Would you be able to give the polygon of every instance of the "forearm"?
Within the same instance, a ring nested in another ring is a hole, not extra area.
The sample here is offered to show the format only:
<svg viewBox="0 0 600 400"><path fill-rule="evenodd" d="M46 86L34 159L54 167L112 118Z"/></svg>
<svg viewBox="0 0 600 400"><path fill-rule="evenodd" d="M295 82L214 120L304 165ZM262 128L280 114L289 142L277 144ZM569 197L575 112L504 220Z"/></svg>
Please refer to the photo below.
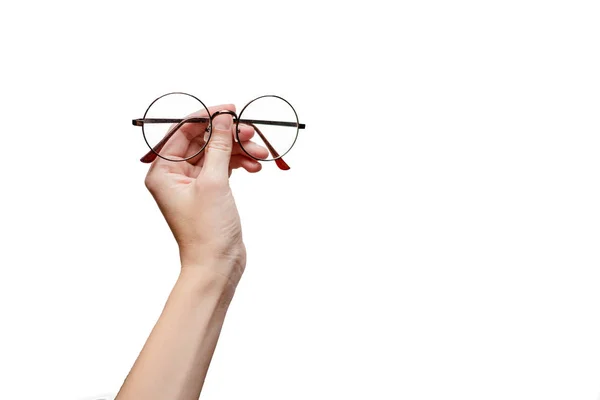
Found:
<svg viewBox="0 0 600 400"><path fill-rule="evenodd" d="M224 277L211 273L204 269L196 268L188 270L184 268L169 297L162 313L119 393L116 400L160 400L197 400L199 396L221 329L229 304L236 288Z"/></svg>

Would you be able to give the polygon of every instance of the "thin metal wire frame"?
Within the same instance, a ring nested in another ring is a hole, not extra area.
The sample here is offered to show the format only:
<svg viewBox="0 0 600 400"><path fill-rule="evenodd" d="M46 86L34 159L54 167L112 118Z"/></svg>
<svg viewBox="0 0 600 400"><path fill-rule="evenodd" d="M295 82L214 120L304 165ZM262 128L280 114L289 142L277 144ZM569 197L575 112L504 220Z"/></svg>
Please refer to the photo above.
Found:
<svg viewBox="0 0 600 400"><path fill-rule="evenodd" d="M135 119L131 121L134 126L143 126L144 124L155 123L175 123L186 122L193 123L208 122L213 118L199 117L185 119L163 118L149 118ZM234 118L233 122L235 123L268 125L277 126L281 126L296 127L299 129L305 129L305 124L300 124L293 122L274 121L266 120L240 119Z"/></svg>
<svg viewBox="0 0 600 400"><path fill-rule="evenodd" d="M204 103L196 97L187 93L179 92L172 92L159 97L152 102L146 111L143 118L133 119L131 124L142 127L143 132L145 124L166 123L175 124L171 128L159 143L153 147L147 141L144 132L144 139L151 150L139 160L146 163L152 162L157 156L169 161L184 161L194 157L201 153L206 146L212 135L212 120L219 114L227 114L232 115L234 124L236 122L236 136L239 143L239 123L252 126L257 134L259 135L274 158L268 160L260 159L247 152L240 143L240 148L250 157L259 161L275 161L277 166L283 170L287 170L291 167L281 158L290 151L297 139L299 129L306 129L305 124L299 123L297 113L291 104L286 100L279 96L273 95L266 95L258 97L254 99L245 105L240 114L240 117L246 108L252 103L257 100L266 97L273 97L278 98L288 104L294 113L297 121L294 122L247 119L238 118L234 111L222 110L217 111L211 115ZM186 123L206 123L205 130L210 134L203 147L193 156L178 160L174 160L163 157L159 153L168 140ZM155 102L160 99L171 94L180 94L189 96L200 102L208 113L208 117L193 117L180 119L176 118L146 118L147 113ZM296 127L296 134L293 143L286 152L280 155L273 147L257 126L257 124L264 125Z"/></svg>

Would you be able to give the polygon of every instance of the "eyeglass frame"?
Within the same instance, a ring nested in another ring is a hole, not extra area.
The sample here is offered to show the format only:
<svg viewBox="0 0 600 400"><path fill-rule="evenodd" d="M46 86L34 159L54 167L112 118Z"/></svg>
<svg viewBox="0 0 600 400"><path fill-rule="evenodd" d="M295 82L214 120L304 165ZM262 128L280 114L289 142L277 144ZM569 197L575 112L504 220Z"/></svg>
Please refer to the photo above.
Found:
<svg viewBox="0 0 600 400"><path fill-rule="evenodd" d="M154 161L157 156L168 161L175 162L180 162L189 160L197 156L203 152L212 136L212 121L217 115L224 114L231 115L236 126L235 134L238 143L239 141L239 124L249 124L259 135L274 158L270 159L261 159L254 156L247 151L241 144L240 148L250 157L258 161L275 161L277 166L283 170L288 170L289 166L285 162L283 158L293 147L298 137L299 129L305 129L306 125L300 122L296 111L292 105L285 99L276 95L266 95L260 96L250 101L244 106L239 114L241 116L246 108L255 101L267 97L272 97L277 98L285 102L292 110L296 118L296 122L292 122L246 119L240 119L234 111L226 110L219 110L211 114L208 107L197 97L191 94L183 92L172 92L161 95L152 102L146 110L143 117L131 120L134 126L141 126L144 140L151 150L139 160L144 163L150 163ZM187 123L197 123L200 122L208 122L205 130L209 135L201 149L192 156L176 160L167 158L159 154L162 149L168 140L178 131L180 127ZM146 118L149 111L156 102L162 98L174 94L185 95L191 97L199 102L207 112L208 116L196 117L189 117L181 119L175 118ZM277 152L262 133L254 124L267 125L296 127L296 134L290 147L281 155ZM154 146L149 145L143 125L152 123L170 123L177 124L172 126L160 142Z"/></svg>

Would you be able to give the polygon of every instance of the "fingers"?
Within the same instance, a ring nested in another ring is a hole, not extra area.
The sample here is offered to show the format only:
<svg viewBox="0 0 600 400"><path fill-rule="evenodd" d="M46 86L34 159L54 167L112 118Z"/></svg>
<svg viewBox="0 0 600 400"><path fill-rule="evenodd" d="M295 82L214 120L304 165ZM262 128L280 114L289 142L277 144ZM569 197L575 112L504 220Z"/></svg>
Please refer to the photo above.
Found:
<svg viewBox="0 0 600 400"><path fill-rule="evenodd" d="M181 159L189 158L198 152L204 145L204 133L206 130L207 124L200 122L186 122L182 121L182 123L172 125L167 132L164 138L149 152L142 157L141 161L147 163L154 161L157 158L155 152L169 158ZM235 111L235 106L232 104L224 104L207 108L211 115L217 111L222 110L226 110ZM186 116L184 120L197 117L206 117L208 114L204 108Z"/></svg>
<svg viewBox="0 0 600 400"><path fill-rule="evenodd" d="M234 141L238 141L238 137L240 142L249 141L253 137L255 132L253 127L247 125L241 124L239 126L239 132L237 136Z"/></svg>
<svg viewBox="0 0 600 400"><path fill-rule="evenodd" d="M261 166L257 171L248 171L251 172L257 172L262 168L262 164L258 161L247 156L247 154L242 152L241 154L232 154L229 165L229 169L234 169L239 168L245 166L249 166L252 170L251 164L255 165L257 164ZM199 167L204 167L205 159L201 158L192 166ZM245 159L251 162L241 161Z"/></svg>
<svg viewBox="0 0 600 400"><path fill-rule="evenodd" d="M179 126L175 126L176 131L170 134L173 135L169 138L169 134L164 137L168 140L164 145L161 154L179 158L187 158L197 153L201 150L205 143L203 138L208 124L207 122L187 122L183 121Z"/></svg>
<svg viewBox="0 0 600 400"><path fill-rule="evenodd" d="M265 159L269 156L268 150L264 147L248 140L247 142L238 143L233 146L232 155L237 155L239 154L248 156L248 154L253 157L260 159Z"/></svg>
<svg viewBox="0 0 600 400"><path fill-rule="evenodd" d="M154 147L139 160L145 163L149 163L155 160L158 154L164 157L169 155L169 153L174 154L185 152L188 146L188 141L185 136L184 129L189 128L186 124L185 119L181 122L170 126L166 134ZM203 126L196 128L205 130L208 124L209 123L202 123Z"/></svg>
<svg viewBox="0 0 600 400"><path fill-rule="evenodd" d="M229 177L234 169L242 168L251 173L259 172L262 168L262 164L255 160L243 155L235 155L231 157L229 168Z"/></svg>
<svg viewBox="0 0 600 400"><path fill-rule="evenodd" d="M255 143L250 141L242 143L234 143L232 149L231 156L232 160L234 156L240 155L246 157L250 159L253 157L260 159L266 159L269 154L266 148ZM202 152L194 157L188 160L188 163L198 166L204 166L204 152Z"/></svg>
<svg viewBox="0 0 600 400"><path fill-rule="evenodd" d="M227 114L219 114L213 119L212 134L208 143L205 149L204 162L202 174L209 175L216 179L227 179L229 175L229 164L232 151L233 140L231 131L232 127L232 117Z"/></svg>
<svg viewBox="0 0 600 400"><path fill-rule="evenodd" d="M239 143L233 143L231 156L240 154L245 155L249 155L258 159L264 159L268 158L269 154L268 150L264 147L254 142L250 141L246 141ZM202 160L204 156L204 152L202 152L195 157L188 160L189 163L196 165Z"/></svg>
<svg viewBox="0 0 600 400"><path fill-rule="evenodd" d="M204 121L186 120L207 115L205 110L198 111L188 116L180 123L172 126L163 140L160 144L161 149L154 149L170 158L188 159L189 164L200 166L204 174L211 174L215 177L222 178L228 175L231 169L243 168L250 172L258 172L262 167L258 161L253 159L266 159L269 155L268 149L251 141L257 129L251 125L243 124L236 126L230 115L217 113L217 111L229 110L235 112L235 106L228 104L209 107L210 115L218 114L212 120L212 131L209 142L206 144L204 139L208 124Z"/></svg>
<svg viewBox="0 0 600 400"><path fill-rule="evenodd" d="M168 149L169 153L184 158L188 158L197 154L205 145L204 135L207 129L208 123L198 122L189 122L183 124L180 129L181 134L177 133L178 138L175 137L168 142L168 147L172 141L173 143L173 151L170 147ZM211 115L218 111L228 110L235 112L235 106L232 104L225 104L207 108ZM207 112L203 109L196 112L186 117L185 119L196 117L202 117L207 116Z"/></svg>

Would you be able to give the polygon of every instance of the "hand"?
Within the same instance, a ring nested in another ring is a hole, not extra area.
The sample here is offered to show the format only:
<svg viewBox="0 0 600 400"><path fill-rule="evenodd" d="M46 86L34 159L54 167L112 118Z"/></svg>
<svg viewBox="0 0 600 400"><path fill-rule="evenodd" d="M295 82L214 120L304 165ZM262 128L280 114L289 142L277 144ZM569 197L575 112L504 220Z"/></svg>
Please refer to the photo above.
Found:
<svg viewBox="0 0 600 400"><path fill-rule="evenodd" d="M156 201L170 228L179 246L182 269L194 270L207 269L225 277L235 284L240 280L246 263L246 251L243 242L239 216L229 184L229 177L233 169L242 168L252 173L260 171L262 167L259 162L247 156L238 143L233 142L234 127L231 116L221 114L214 118L212 135L204 151L199 155L187 161L173 162L158 158L153 162L146 177L145 184ZM183 125L180 129L182 134L177 133L166 143L160 154L185 158L187 154L193 154L199 146L204 144L204 127L195 123ZM267 158L268 150L250 141L255 130L247 126L241 126L239 138L243 143L244 148L257 158ZM222 105L210 108L211 114L219 110L235 111L234 105ZM205 112L193 115L204 116Z"/></svg>

